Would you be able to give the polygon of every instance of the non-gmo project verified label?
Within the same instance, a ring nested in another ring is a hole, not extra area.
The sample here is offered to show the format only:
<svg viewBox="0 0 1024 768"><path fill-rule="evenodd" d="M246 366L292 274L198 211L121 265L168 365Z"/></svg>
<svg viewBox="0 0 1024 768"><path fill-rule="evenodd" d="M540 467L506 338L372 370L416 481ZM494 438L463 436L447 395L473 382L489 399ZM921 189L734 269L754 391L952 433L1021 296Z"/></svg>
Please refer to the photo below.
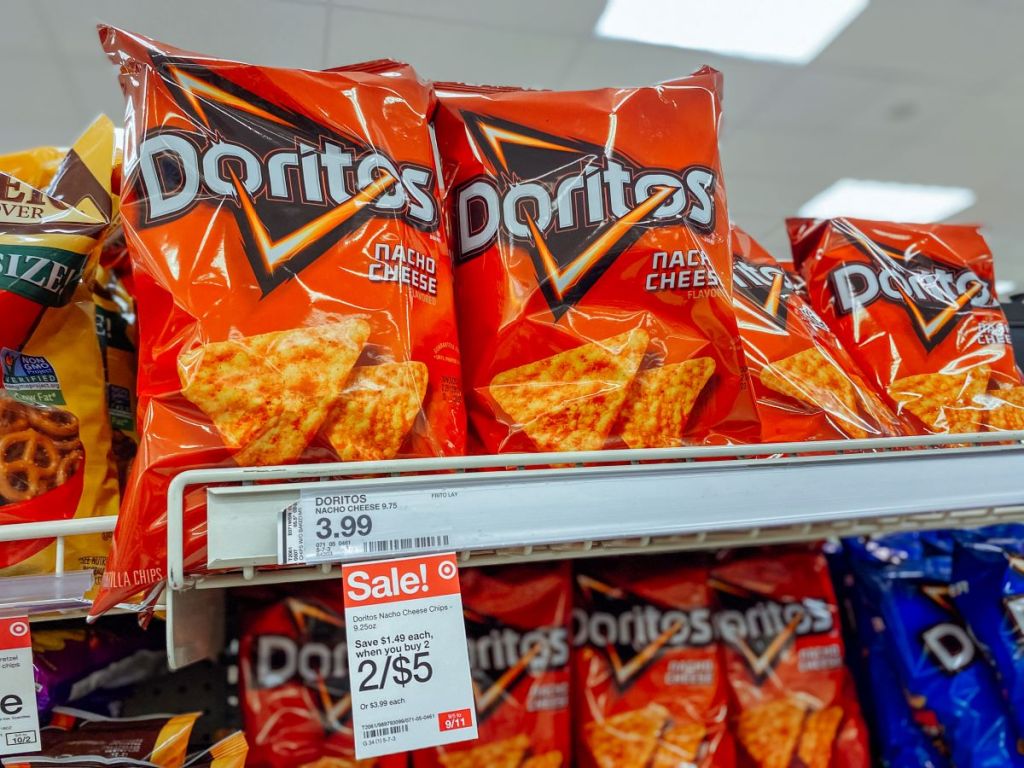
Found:
<svg viewBox="0 0 1024 768"><path fill-rule="evenodd" d="M31 404L54 405L64 405L65 401L54 369L45 357L25 354L5 347L0 349L0 370L3 388L14 398Z"/></svg>

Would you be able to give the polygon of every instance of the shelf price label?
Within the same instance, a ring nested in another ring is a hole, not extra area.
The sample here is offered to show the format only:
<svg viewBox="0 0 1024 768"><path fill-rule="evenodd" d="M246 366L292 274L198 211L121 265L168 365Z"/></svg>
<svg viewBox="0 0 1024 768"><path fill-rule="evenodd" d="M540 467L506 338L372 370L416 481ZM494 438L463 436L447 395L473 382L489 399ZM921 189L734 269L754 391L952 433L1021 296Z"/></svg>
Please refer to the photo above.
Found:
<svg viewBox="0 0 1024 768"><path fill-rule="evenodd" d="M27 617L0 618L0 755L18 754L36 752L40 749L39 723L33 670L30 626Z"/></svg>
<svg viewBox="0 0 1024 768"><path fill-rule="evenodd" d="M478 735L458 574L454 553L343 565L342 572L356 759L361 759L473 739Z"/></svg>
<svg viewBox="0 0 1024 768"><path fill-rule="evenodd" d="M370 556L440 551L456 546L451 531L428 530L423 521L436 519L426 515L406 498L385 491L377 492L339 493L327 491L303 490L299 501L283 511L279 526L278 562L283 565L323 563ZM432 495L443 495L446 501L450 492L436 492ZM436 505L439 499L430 499Z"/></svg>

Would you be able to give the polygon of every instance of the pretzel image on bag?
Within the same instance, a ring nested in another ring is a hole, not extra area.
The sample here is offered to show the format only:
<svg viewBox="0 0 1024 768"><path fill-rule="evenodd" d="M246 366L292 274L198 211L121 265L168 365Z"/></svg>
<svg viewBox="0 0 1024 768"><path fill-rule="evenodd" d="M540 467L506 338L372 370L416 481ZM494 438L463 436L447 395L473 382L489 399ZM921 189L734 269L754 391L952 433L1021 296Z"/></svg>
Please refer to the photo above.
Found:
<svg viewBox="0 0 1024 768"><path fill-rule="evenodd" d="M111 438L107 415L102 356L96 333L96 315L90 292L96 263L96 245L108 225L111 214L110 176L113 153L113 124L105 116L96 120L67 152L43 148L0 158L0 347L0 524L39 522L117 513L117 480L109 473L107 460ZM51 539L0 544L0 574L9 575L51 571L56 550ZM101 534L70 538L64 564L69 570L103 569L108 548ZM21 172L40 187L7 172Z"/></svg>

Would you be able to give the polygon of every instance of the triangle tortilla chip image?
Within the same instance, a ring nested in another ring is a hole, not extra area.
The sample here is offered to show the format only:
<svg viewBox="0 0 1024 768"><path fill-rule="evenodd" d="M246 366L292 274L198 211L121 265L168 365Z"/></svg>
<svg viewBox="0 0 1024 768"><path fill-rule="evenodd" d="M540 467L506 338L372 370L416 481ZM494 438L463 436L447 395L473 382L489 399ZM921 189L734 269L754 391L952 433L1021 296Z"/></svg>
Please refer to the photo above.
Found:
<svg viewBox="0 0 1024 768"><path fill-rule="evenodd" d="M492 397L510 418L523 429L541 451L580 451L601 449L626 398L628 387L636 374L650 339L645 331L636 329L601 341L589 343L501 373L494 377L488 389Z"/></svg>
<svg viewBox="0 0 1024 768"><path fill-rule="evenodd" d="M686 421L700 394L715 370L715 361L709 357L701 357L683 362L645 370L639 373L630 386L620 417L620 428L616 430L630 448L649 448L676 447L682 444L682 434Z"/></svg>
<svg viewBox="0 0 1024 768"><path fill-rule="evenodd" d="M214 423L228 447L239 449L234 460L241 466L260 466L292 462L298 458L325 421L328 412L340 393L369 335L369 325L358 318L307 328L294 329L204 345L180 355L178 363L183 395L202 410Z"/></svg>
<svg viewBox="0 0 1024 768"><path fill-rule="evenodd" d="M919 419L930 430L937 433L964 433L978 431L984 408L977 398L987 390L990 373L989 366L980 366L955 374L935 373L914 375L894 381L889 388L890 395L900 410L906 410Z"/></svg>
<svg viewBox="0 0 1024 768"><path fill-rule="evenodd" d="M707 734L707 730L703 723L693 722L680 725L675 725L667 729L661 739L651 768L675 768L696 763L702 742Z"/></svg>
<svg viewBox="0 0 1024 768"><path fill-rule="evenodd" d="M762 768L789 768L799 737L805 713L804 707L786 699L769 703L746 709L739 716L736 726L736 736L751 758Z"/></svg>
<svg viewBox="0 0 1024 768"><path fill-rule="evenodd" d="M833 745L840 724L843 718L843 709L838 706L831 706L812 714L807 719L797 752L800 761L808 768L829 768L832 759Z"/></svg>
<svg viewBox="0 0 1024 768"><path fill-rule="evenodd" d="M601 768L646 768L658 744L658 739L668 719L669 711L659 704L650 704L646 708L624 712L601 721L588 724L586 731L587 745L595 763Z"/></svg>
<svg viewBox="0 0 1024 768"><path fill-rule="evenodd" d="M992 430L1005 431L1024 430L1024 386L990 393L994 399L998 401L996 405L988 415L986 419L987 424Z"/></svg>
<svg viewBox="0 0 1024 768"><path fill-rule="evenodd" d="M520 734L512 738L498 741L478 747L456 752L449 752L439 755L439 760L444 768L518 768L530 744L530 738L525 734Z"/></svg>
<svg viewBox="0 0 1024 768"><path fill-rule="evenodd" d="M325 435L343 461L387 460L396 455L420 411L427 389L428 367L419 361L356 367L345 384L345 388L329 416L324 428Z"/></svg>

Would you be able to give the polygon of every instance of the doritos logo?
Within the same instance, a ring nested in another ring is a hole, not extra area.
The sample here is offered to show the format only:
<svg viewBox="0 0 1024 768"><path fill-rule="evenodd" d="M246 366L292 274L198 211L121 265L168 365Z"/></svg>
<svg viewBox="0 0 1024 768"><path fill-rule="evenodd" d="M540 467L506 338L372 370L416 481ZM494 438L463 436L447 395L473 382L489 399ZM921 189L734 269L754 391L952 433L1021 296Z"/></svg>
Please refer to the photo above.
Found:
<svg viewBox="0 0 1024 768"><path fill-rule="evenodd" d="M715 173L705 166L692 166L682 169L642 168L607 147L546 133L511 122L465 112L462 116L493 173L466 181L455 193L454 221L458 259L463 262L483 252L501 236L528 249L546 300L557 318L577 302L619 256L650 227L684 224L703 233L715 229Z"/></svg>
<svg viewBox="0 0 1024 768"><path fill-rule="evenodd" d="M486 672L513 670L538 674L565 666L569 659L569 642L568 631L561 627L542 627L526 632L520 632L507 626L498 626L496 622L480 623L467 613L467 641L471 668Z"/></svg>
<svg viewBox="0 0 1024 768"><path fill-rule="evenodd" d="M903 308L912 320L911 324L922 344L930 350L940 343L955 327L957 318L969 315L972 308L996 308L998 303L987 282L968 268L953 268L913 248L902 251L871 239L839 220L835 225L855 248L868 257L869 262L847 262L829 272L828 280L836 300L837 313L842 317L881 299Z"/></svg>
<svg viewBox="0 0 1024 768"><path fill-rule="evenodd" d="M975 644L965 628L958 622L950 621L936 624L925 630L921 636L921 642L931 656L945 672L952 675L969 666L976 656ZM953 586L943 583L937 584L923 584L920 589L924 595L946 612L953 614L955 609L951 601Z"/></svg>
<svg viewBox="0 0 1024 768"><path fill-rule="evenodd" d="M397 162L352 136L271 102L194 63L164 57L156 63L170 92L196 129L150 131L140 140L134 184L146 210L142 227L163 224L186 214L203 201L227 206L236 219L246 255L264 294L286 281L371 217L396 218L427 232L439 226L433 170L422 166Z"/></svg>
<svg viewBox="0 0 1024 768"><path fill-rule="evenodd" d="M767 264L756 264L748 261L739 254L733 254L734 271L733 276L735 291L746 299L748 304L755 308L782 329L786 326L788 313L787 304L788 297L797 291L797 287L785 270L775 265Z"/></svg>

